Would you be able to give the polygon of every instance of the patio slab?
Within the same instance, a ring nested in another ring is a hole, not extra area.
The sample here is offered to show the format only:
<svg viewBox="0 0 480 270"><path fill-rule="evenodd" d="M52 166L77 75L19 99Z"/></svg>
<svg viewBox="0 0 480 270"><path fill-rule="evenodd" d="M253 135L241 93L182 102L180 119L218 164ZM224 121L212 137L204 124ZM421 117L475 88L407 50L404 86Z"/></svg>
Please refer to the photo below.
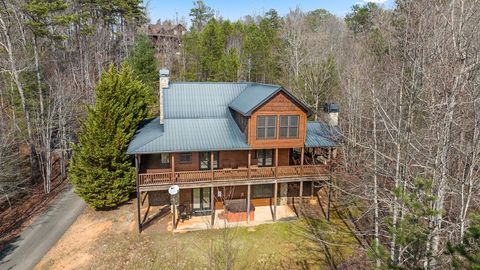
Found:
<svg viewBox="0 0 480 270"><path fill-rule="evenodd" d="M190 219L183 222L180 221L177 225L177 227L173 232L185 232L201 230L214 229L218 229L241 226L254 226L262 224L274 222L272 214L273 214L273 207L269 206L260 206L255 208L254 220L247 223L246 221L236 222L229 222L225 219L220 219L219 216L224 210L215 210L215 218L213 228L211 222L211 216L194 216ZM277 221L285 221L290 220L298 218L297 217L294 211L287 205L281 205L277 207Z"/></svg>

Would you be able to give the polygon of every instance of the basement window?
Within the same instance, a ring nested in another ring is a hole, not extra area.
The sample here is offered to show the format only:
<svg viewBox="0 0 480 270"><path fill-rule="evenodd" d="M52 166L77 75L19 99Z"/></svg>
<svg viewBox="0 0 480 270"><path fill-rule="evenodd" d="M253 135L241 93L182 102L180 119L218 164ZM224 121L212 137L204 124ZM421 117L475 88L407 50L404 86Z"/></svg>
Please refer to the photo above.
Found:
<svg viewBox="0 0 480 270"><path fill-rule="evenodd" d="M252 185L252 198L269 198L273 197L273 191L272 184L263 184L261 185Z"/></svg>

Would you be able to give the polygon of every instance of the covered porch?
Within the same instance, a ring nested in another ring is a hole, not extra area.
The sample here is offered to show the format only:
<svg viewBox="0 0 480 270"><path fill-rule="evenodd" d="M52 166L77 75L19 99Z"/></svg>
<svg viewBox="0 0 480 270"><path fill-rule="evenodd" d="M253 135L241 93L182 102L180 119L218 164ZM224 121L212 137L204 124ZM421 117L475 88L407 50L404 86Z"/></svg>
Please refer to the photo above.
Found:
<svg viewBox="0 0 480 270"><path fill-rule="evenodd" d="M178 185L211 182L219 182L231 180L238 181L260 180L264 179L279 178L311 177L328 174L330 161L336 154L336 150L331 148L287 148L223 151L168 153L136 155L139 173L138 178L138 183L142 190L154 188L167 188L174 183Z"/></svg>

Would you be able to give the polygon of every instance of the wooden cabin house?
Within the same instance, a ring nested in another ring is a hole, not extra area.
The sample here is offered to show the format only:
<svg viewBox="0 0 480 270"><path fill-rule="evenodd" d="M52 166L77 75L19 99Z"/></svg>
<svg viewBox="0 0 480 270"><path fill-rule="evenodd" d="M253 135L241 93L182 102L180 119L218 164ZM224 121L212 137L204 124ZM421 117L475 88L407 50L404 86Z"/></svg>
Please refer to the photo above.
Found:
<svg viewBox="0 0 480 270"><path fill-rule="evenodd" d="M271 206L273 219L276 220L276 206L286 202L283 198L294 196L300 197L313 195L316 184L329 179L329 164L336 151L336 123L338 108L331 104L326 107L327 122L315 122L307 120L311 114L308 107L292 94L281 86L255 83L179 82L169 82L169 74L167 70L160 70L160 117L143 120L128 148L128 154L135 156L137 176L138 209L144 196L166 196L168 188L177 184L180 189L178 203L174 208L188 209L191 215L212 215L212 222L215 222L215 210L237 206L235 212L245 212L245 218L247 222L254 218L253 208L261 206ZM141 230L140 217L140 210L138 210L139 230Z"/></svg>

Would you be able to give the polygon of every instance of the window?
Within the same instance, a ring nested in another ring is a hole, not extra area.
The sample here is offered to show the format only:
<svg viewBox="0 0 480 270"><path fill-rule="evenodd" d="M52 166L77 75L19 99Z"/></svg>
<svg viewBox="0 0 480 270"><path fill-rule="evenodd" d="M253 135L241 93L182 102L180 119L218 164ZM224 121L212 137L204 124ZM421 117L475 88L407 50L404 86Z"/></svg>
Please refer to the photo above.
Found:
<svg viewBox="0 0 480 270"><path fill-rule="evenodd" d="M199 155L200 165L200 169L203 170L207 170L212 168L210 166L211 162L211 152L200 152ZM213 152L213 158L214 156L213 165L214 169L218 169L219 167L218 159L219 157L219 152Z"/></svg>
<svg viewBox="0 0 480 270"><path fill-rule="evenodd" d="M170 155L167 153L164 153L160 154L161 165L162 164L169 164L170 162Z"/></svg>
<svg viewBox="0 0 480 270"><path fill-rule="evenodd" d="M179 162L183 164L188 164L192 163L192 153L180 153Z"/></svg>
<svg viewBox="0 0 480 270"><path fill-rule="evenodd" d="M260 167L273 166L273 149L264 149L260 150L256 150L256 158L258 161L258 166Z"/></svg>
<svg viewBox="0 0 480 270"><path fill-rule="evenodd" d="M264 184L262 185L253 185L252 188L252 198L269 198L273 197L272 184Z"/></svg>
<svg viewBox="0 0 480 270"><path fill-rule="evenodd" d="M298 134L299 116L280 116L280 138L298 138Z"/></svg>
<svg viewBox="0 0 480 270"><path fill-rule="evenodd" d="M276 125L277 117L275 116L258 116L257 119L257 139L275 139L276 137Z"/></svg>

